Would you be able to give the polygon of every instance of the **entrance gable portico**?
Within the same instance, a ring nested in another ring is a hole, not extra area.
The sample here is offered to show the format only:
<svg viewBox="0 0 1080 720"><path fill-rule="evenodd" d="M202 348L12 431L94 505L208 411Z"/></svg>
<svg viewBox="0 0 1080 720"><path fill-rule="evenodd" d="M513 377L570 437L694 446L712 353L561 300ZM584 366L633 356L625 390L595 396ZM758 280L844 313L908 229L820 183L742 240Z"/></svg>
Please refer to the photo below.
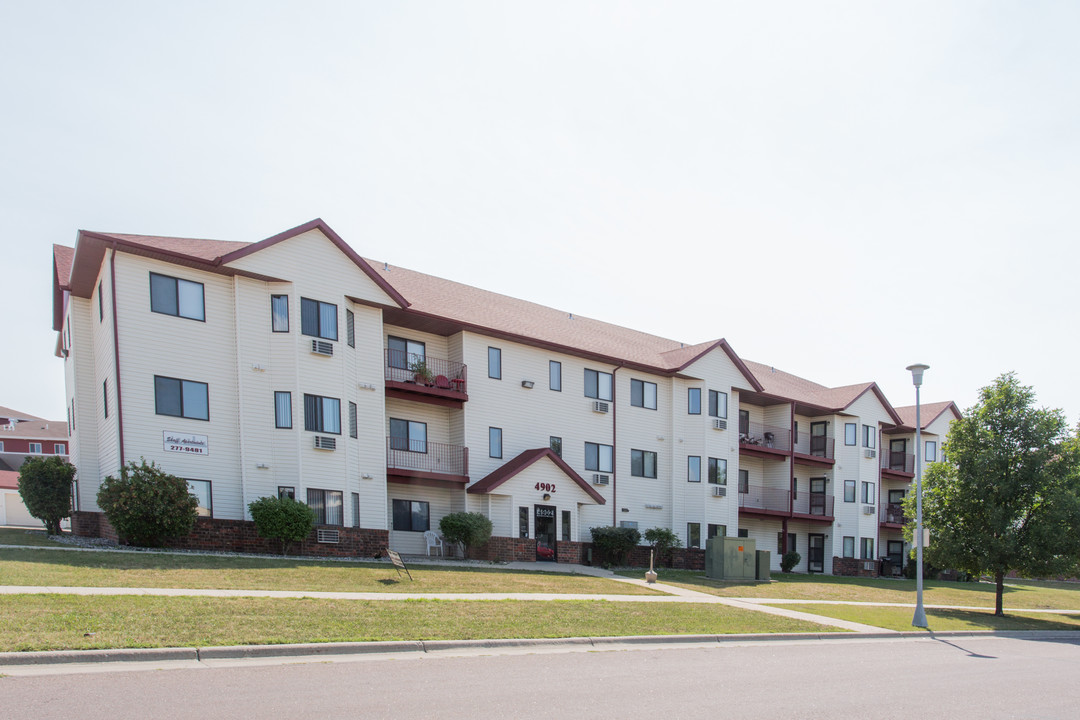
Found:
<svg viewBox="0 0 1080 720"><path fill-rule="evenodd" d="M578 504L605 504L606 500L561 458L548 448L539 448L525 451L468 488L467 492L473 494L496 494L513 496L518 502L549 502L561 505ZM551 499L543 498L546 493Z"/></svg>

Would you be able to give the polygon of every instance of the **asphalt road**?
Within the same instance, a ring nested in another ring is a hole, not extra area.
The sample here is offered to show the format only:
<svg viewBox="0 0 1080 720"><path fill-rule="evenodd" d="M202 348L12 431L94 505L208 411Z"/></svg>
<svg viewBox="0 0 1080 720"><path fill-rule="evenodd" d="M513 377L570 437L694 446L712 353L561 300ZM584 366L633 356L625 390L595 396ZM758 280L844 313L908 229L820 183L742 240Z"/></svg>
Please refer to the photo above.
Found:
<svg viewBox="0 0 1080 720"><path fill-rule="evenodd" d="M945 639L762 642L694 648L453 656L428 655L406 659L362 658L350 662L235 666L0 678L0 718L103 720L195 718L552 718L831 718L1077 718L1080 714L1080 641L962 637Z"/></svg>

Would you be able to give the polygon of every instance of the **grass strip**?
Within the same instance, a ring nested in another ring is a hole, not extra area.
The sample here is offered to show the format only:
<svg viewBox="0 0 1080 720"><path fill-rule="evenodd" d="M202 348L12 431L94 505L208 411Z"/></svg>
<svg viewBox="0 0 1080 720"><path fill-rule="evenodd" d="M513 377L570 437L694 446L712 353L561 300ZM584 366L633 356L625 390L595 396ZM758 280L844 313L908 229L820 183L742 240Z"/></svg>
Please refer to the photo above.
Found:
<svg viewBox="0 0 1080 720"><path fill-rule="evenodd" d="M44 530L27 529L17 528L0 528L0 545L12 545L54 547L63 545L62 544L50 539Z"/></svg>
<svg viewBox="0 0 1080 720"><path fill-rule="evenodd" d="M960 630L1080 630L1080 612L1073 614L1022 613L1007 614L1003 617L995 617L992 610L986 611L926 609L927 622L931 631ZM918 630L911 625L914 608L815 604L806 604L795 607L800 611L832 618L856 622L897 631L909 631ZM789 604L777 607L793 608Z"/></svg>
<svg viewBox="0 0 1080 720"><path fill-rule="evenodd" d="M222 598L127 596L90 596L56 595L0 595L0 651L13 651L361 641L517 638L553 638L587 636L817 632L836 632L836 628L719 605L683 603L620 603L600 601L344 601L312 599Z"/></svg>
<svg viewBox="0 0 1080 720"><path fill-rule="evenodd" d="M453 567L417 564L410 567L413 580L399 574L390 564L325 562L305 560L147 553L77 552L64 551L0 549L0 584L9 585L286 590L354 592L501 592L611 594L628 595L657 594L653 590L604 578L538 571L533 572L471 566Z"/></svg>
<svg viewBox="0 0 1080 720"><path fill-rule="evenodd" d="M692 589L720 596L892 603L916 603L916 584L914 580L775 573L770 583L726 583L708 578L700 571L659 569L659 582ZM1005 608L1080 610L1080 583L1009 580L1005 589L1004 598ZM925 584L924 603L994 608L995 589L992 583L936 581L927 580ZM641 572L631 570L618 573L630 577L641 577Z"/></svg>

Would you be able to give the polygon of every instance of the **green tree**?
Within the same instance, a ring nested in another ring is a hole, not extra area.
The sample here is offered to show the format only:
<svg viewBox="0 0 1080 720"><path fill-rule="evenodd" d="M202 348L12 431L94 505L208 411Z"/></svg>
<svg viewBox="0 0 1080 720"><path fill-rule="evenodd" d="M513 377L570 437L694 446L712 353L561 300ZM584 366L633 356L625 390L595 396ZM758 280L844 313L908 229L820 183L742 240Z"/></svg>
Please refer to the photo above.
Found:
<svg viewBox="0 0 1080 720"><path fill-rule="evenodd" d="M155 546L162 544L165 539L186 535L193 529L197 515L197 499L191 493L186 480L167 473L153 462L149 463L142 459L140 465L132 461L121 469L120 477L109 476L102 482L97 495L97 503L123 540L139 545Z"/></svg>
<svg viewBox="0 0 1080 720"><path fill-rule="evenodd" d="M644 540L649 543L653 551L653 555L657 564L670 562L673 549L682 547L681 539L670 529L661 527L655 527L645 531L644 536Z"/></svg>
<svg viewBox="0 0 1080 720"><path fill-rule="evenodd" d="M60 522L71 515L71 494L75 471L75 467L58 456L47 457L27 458L20 468L18 490L23 502L31 516L43 521L49 535L60 533Z"/></svg>
<svg viewBox="0 0 1080 720"><path fill-rule="evenodd" d="M261 537L277 539L281 542L282 554L286 554L291 543L302 541L309 535L315 523L316 517L315 511L307 505L292 498L267 496L249 503L248 508L257 531Z"/></svg>
<svg viewBox="0 0 1080 720"><path fill-rule="evenodd" d="M445 541L449 543L460 543L463 547L466 558L470 548L482 546L490 539L493 529L491 521L481 513L471 512L459 512L446 515L439 521L439 529Z"/></svg>
<svg viewBox="0 0 1080 720"><path fill-rule="evenodd" d="M1025 577L1043 577L1076 572L1080 545L1080 442L1070 434L1063 411L1034 408L1035 395L1031 387L1022 385L1013 373L1006 373L981 390L978 403L952 424L944 448L943 461L930 465L923 482L923 521L931 536L924 560L938 567L950 567L976 575L992 575L996 584L996 615L1003 615L1004 577L1012 570ZM905 500L905 512L909 518L915 518L915 497L913 492ZM914 536L914 520L904 531L909 540Z"/></svg>

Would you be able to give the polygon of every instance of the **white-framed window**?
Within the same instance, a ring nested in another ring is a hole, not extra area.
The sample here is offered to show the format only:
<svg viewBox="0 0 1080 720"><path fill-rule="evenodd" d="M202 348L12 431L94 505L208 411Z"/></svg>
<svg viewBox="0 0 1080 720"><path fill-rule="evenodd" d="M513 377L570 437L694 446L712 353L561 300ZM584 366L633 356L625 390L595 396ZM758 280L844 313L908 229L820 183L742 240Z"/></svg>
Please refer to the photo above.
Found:
<svg viewBox="0 0 1080 720"><path fill-rule="evenodd" d="M360 504L359 493L353 492L351 495L352 523L352 527L360 528Z"/></svg>
<svg viewBox="0 0 1080 720"><path fill-rule="evenodd" d="M155 396L155 414L209 421L208 399L208 383L161 376L154 376Z"/></svg>
<svg viewBox="0 0 1080 720"><path fill-rule="evenodd" d="M549 389L555 391L561 391L561 374L562 366L560 361L549 361Z"/></svg>
<svg viewBox="0 0 1080 720"><path fill-rule="evenodd" d="M562 438L555 436L549 436L549 447L557 456L562 457Z"/></svg>
<svg viewBox="0 0 1080 720"><path fill-rule="evenodd" d="M348 404L348 411L349 433L350 437L355 438L358 437L357 404L350 401Z"/></svg>
<svg viewBox="0 0 1080 720"><path fill-rule="evenodd" d="M277 490L279 498L284 498L295 499L295 486L278 486Z"/></svg>
<svg viewBox="0 0 1080 720"><path fill-rule="evenodd" d="M275 391L274 395L275 417L275 427L281 429L291 429L293 426L292 415L291 392L285 391Z"/></svg>
<svg viewBox="0 0 1080 720"><path fill-rule="evenodd" d="M502 429L497 427L489 427L489 457L494 458L502 458L503 454L502 443Z"/></svg>
<svg viewBox="0 0 1080 720"><path fill-rule="evenodd" d="M639 477L653 478L657 478L657 452L634 449L631 449L631 475Z"/></svg>
<svg viewBox="0 0 1080 720"><path fill-rule="evenodd" d="M304 413L305 431L309 431L333 434L341 434L340 415L340 399L307 394L304 394Z"/></svg>
<svg viewBox="0 0 1080 720"><path fill-rule="evenodd" d="M613 471L613 447L609 445L585 442L585 469L589 471L605 473L609 473Z"/></svg>
<svg viewBox="0 0 1080 720"><path fill-rule="evenodd" d="M863 446L867 448L876 448L876 431L874 427L869 425L863 425Z"/></svg>
<svg viewBox="0 0 1080 720"><path fill-rule="evenodd" d="M639 407L656 410L657 406L657 387L655 383L635 379L631 379L631 405L635 407Z"/></svg>
<svg viewBox="0 0 1080 720"><path fill-rule="evenodd" d="M699 415L701 414L701 388L688 388L688 396L687 400L688 414Z"/></svg>
<svg viewBox="0 0 1080 720"><path fill-rule="evenodd" d="M855 558L855 540L854 536L843 536L843 558Z"/></svg>
<svg viewBox="0 0 1080 720"><path fill-rule="evenodd" d="M316 512L316 524L344 526L343 514L343 492L321 489L307 489L307 504Z"/></svg>
<svg viewBox="0 0 1080 720"><path fill-rule="evenodd" d="M501 348L492 347L488 347L488 377L492 379L502 379L501 362Z"/></svg>
<svg viewBox="0 0 1080 720"><path fill-rule="evenodd" d="M874 560L874 538L861 538L861 559L868 560Z"/></svg>
<svg viewBox="0 0 1080 720"><path fill-rule="evenodd" d="M103 412L104 418L108 418L109 413L108 408L109 408L108 399L108 391L107 380L104 380L102 384Z"/></svg>
<svg viewBox="0 0 1080 720"><path fill-rule="evenodd" d="M700 547L701 543L700 530L700 523L687 523L687 548L693 548Z"/></svg>
<svg viewBox="0 0 1080 720"><path fill-rule="evenodd" d="M0 441L0 452L4 452L4 442L2 441Z"/></svg>
<svg viewBox="0 0 1080 720"><path fill-rule="evenodd" d="M849 446L853 446L857 445L857 423L845 423L845 445Z"/></svg>
<svg viewBox="0 0 1080 720"><path fill-rule="evenodd" d="M195 282L151 272L150 281L151 308L152 312L201 321L205 321L204 287L202 283Z"/></svg>
<svg viewBox="0 0 1080 720"><path fill-rule="evenodd" d="M844 480L844 502L854 503L856 500L856 481L852 479Z"/></svg>
<svg viewBox="0 0 1080 720"><path fill-rule="evenodd" d="M30 442L28 452L32 454L42 454L42 443L38 442Z"/></svg>
<svg viewBox="0 0 1080 720"><path fill-rule="evenodd" d="M727 418L728 412L728 396L725 392L709 390L709 415L713 417L723 418Z"/></svg>
<svg viewBox="0 0 1080 720"><path fill-rule="evenodd" d="M710 539L716 537L725 537L727 528L726 525L720 524L707 524L707 538Z"/></svg>
<svg viewBox="0 0 1080 720"><path fill-rule="evenodd" d="M354 313L350 310L346 309L346 323L347 345L351 347L355 347L355 320Z"/></svg>
<svg viewBox="0 0 1080 720"><path fill-rule="evenodd" d="M701 456L688 456L687 471L687 482L700 483L701 481Z"/></svg>
<svg viewBox="0 0 1080 720"><path fill-rule="evenodd" d="M391 418L389 422L390 426L390 446L392 450L397 450L422 453L427 453L427 424L422 422Z"/></svg>
<svg viewBox="0 0 1080 720"><path fill-rule="evenodd" d="M937 462L937 441L926 441L925 446L924 462Z"/></svg>
<svg viewBox="0 0 1080 720"><path fill-rule="evenodd" d="M874 483L864 481L862 484L862 502L865 504L871 505L875 504L876 496Z"/></svg>
<svg viewBox="0 0 1080 720"><path fill-rule="evenodd" d="M196 480L188 479L189 491L191 495L195 496L198 502L196 510L198 516L203 517L213 517L212 492L212 485L210 480Z"/></svg>
<svg viewBox="0 0 1080 720"><path fill-rule="evenodd" d="M739 483L738 492L743 493L748 493L749 479L749 475L748 470L740 469L738 472L738 477Z"/></svg>
<svg viewBox="0 0 1080 720"><path fill-rule="evenodd" d="M392 336L388 336L387 340L388 354L388 365L393 368L397 368L407 370L419 363L426 363L426 347L425 343Z"/></svg>
<svg viewBox="0 0 1080 720"><path fill-rule="evenodd" d="M301 334L333 341L338 340L338 324L337 305L330 303L301 297Z"/></svg>
<svg viewBox="0 0 1080 720"><path fill-rule="evenodd" d="M55 443L54 446L54 454L62 455L66 453L66 445L62 443Z"/></svg>
<svg viewBox="0 0 1080 720"><path fill-rule="evenodd" d="M586 397L602 400L611 401L613 397L613 390L612 375L609 373L588 369L584 369L584 393Z"/></svg>
<svg viewBox="0 0 1080 720"><path fill-rule="evenodd" d="M271 295L272 332L279 333L289 333L289 299L288 295L279 294Z"/></svg>
<svg viewBox="0 0 1080 720"><path fill-rule="evenodd" d="M727 459L715 458L710 457L708 460L708 482L712 484L727 485Z"/></svg>
<svg viewBox="0 0 1080 720"><path fill-rule="evenodd" d="M392 499L393 513L393 527L394 531L424 532L430 529L430 510L428 501Z"/></svg>

